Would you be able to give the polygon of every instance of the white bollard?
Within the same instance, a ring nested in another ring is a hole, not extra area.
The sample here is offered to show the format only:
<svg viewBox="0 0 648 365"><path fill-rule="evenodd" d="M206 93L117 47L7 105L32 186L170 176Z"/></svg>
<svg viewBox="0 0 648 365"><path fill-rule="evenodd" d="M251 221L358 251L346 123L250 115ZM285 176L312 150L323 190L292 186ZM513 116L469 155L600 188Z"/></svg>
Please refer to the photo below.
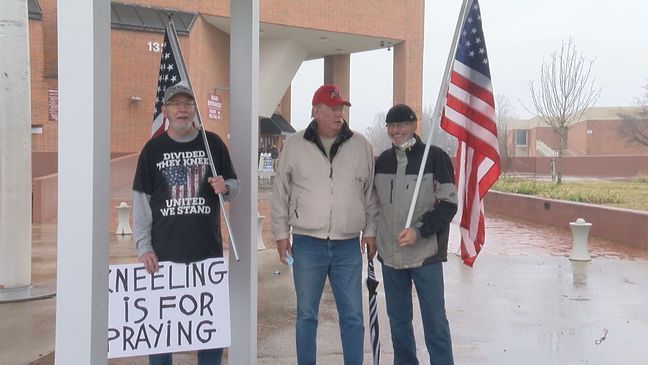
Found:
<svg viewBox="0 0 648 365"><path fill-rule="evenodd" d="M266 249L265 245L264 244L262 236L262 232L263 222L264 216L262 216L257 213L258 223L258 231L257 248L258 250L262 250Z"/></svg>
<svg viewBox="0 0 648 365"><path fill-rule="evenodd" d="M592 261L588 250L587 243L588 235L592 224L586 222L583 218L579 218L574 222L569 222L572 233L573 239L573 244L571 253L568 259L575 261Z"/></svg>
<svg viewBox="0 0 648 365"><path fill-rule="evenodd" d="M118 223L117 228L115 233L118 235L129 235L133 233L129 224L129 215L131 206L130 206L125 202L121 202L120 205L115 207L117 210L117 217Z"/></svg>

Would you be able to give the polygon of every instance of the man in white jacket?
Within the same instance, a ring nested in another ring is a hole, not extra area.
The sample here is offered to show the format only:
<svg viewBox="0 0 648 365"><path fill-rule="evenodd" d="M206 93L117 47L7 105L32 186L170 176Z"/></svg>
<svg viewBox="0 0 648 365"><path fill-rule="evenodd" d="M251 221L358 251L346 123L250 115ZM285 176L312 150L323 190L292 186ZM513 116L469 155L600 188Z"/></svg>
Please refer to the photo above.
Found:
<svg viewBox="0 0 648 365"><path fill-rule="evenodd" d="M343 118L343 107L352 105L340 96L338 88L332 85L323 85L314 94L312 104L313 120L308 127L287 139L281 152L273 190L272 207L272 225L280 260L286 264L294 258L293 271L297 299L296 342L298 365L316 364L316 338L319 305L325 282L328 276L337 306L345 365L363 364L364 330L361 291L362 253L366 252L371 257L375 256L375 221L377 214L377 203L372 191L374 166L371 146L364 137L351 131ZM293 240L290 246L291 227Z"/></svg>

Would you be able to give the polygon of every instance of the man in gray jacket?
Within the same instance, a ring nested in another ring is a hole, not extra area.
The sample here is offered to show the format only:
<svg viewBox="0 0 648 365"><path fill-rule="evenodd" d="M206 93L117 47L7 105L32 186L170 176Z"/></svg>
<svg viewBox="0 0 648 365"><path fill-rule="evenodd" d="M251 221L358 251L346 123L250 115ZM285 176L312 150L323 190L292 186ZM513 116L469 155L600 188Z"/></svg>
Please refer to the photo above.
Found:
<svg viewBox="0 0 648 365"><path fill-rule="evenodd" d="M416 134L417 119L413 110L408 105L398 104L391 108L386 116L387 131L393 146L381 153L376 162L375 173L375 186L380 207L377 236L378 255L381 262L387 308L394 351L394 364L418 364L412 321L412 282L416 288L430 364L439 365L453 365L453 360L450 331L444 305L444 291L442 262L447 260L447 249L449 225L457 209L457 198L454 183L453 167L449 156L440 148L431 145L427 158L419 192L416 202L411 227L405 227L419 169L423 160L425 145Z"/></svg>
<svg viewBox="0 0 648 365"><path fill-rule="evenodd" d="M272 205L272 228L281 262L288 263L294 258L293 271L297 302L296 335L298 365L316 364L316 338L319 305L325 282L328 276L337 305L345 365L363 364L364 330L361 291L362 254L366 249L371 258L375 253L375 218L377 214L376 200L372 193L374 171L372 148L364 137L351 131L343 118L343 107L352 105L340 96L338 88L332 85L323 85L315 92L312 102L312 121L308 127L287 139L280 154L273 190ZM292 247L289 241L292 228ZM362 233L362 244L359 238Z"/></svg>

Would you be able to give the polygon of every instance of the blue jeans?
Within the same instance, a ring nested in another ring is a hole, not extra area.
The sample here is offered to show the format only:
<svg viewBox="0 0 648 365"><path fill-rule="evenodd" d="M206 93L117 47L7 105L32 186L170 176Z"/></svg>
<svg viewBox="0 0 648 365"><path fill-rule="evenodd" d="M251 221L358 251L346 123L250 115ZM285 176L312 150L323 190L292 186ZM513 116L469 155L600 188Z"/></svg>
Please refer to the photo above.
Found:
<svg viewBox="0 0 648 365"><path fill-rule="evenodd" d="M394 352L394 365L415 365L419 364L416 354L416 346L412 323L413 316L412 299L412 282L414 282L420 307L426 345L429 355L431 365L453 365L453 358L450 331L444 304L444 294L443 271L441 262L420 267L408 269L394 269L384 265L382 267L388 317L390 321L391 335Z"/></svg>
<svg viewBox="0 0 648 365"><path fill-rule="evenodd" d="M345 365L355 365L362 364L363 360L364 329L362 303L362 265L359 239L335 240L318 239L310 236L293 235L292 251L294 260L293 271L297 302L296 337L297 360L299 365L316 365L316 338L318 322L318 310L325 282L328 276L335 300L339 317L339 325Z"/></svg>
<svg viewBox="0 0 648 365"><path fill-rule="evenodd" d="M201 350L197 351L197 365L221 365L221 361L223 350L222 348L213 349ZM163 354L159 354L149 355L149 365L172 365L172 353L165 353Z"/></svg>

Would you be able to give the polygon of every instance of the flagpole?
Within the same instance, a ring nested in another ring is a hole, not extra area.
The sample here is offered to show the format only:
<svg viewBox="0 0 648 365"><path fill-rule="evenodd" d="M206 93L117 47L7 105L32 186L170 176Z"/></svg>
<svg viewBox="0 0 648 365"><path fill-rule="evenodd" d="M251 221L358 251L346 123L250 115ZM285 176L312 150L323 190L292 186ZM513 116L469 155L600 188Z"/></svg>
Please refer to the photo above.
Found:
<svg viewBox="0 0 648 365"><path fill-rule="evenodd" d="M425 147L412 198L406 222L405 228L409 228L412 222L414 210L417 200L424 171L426 165L433 134L433 126L440 121L442 110L444 105L450 79L450 74L457 47L460 32L463 24L468 13L468 9L474 0L463 0L462 8L459 15L445 68L444 74L437 98L428 136Z"/></svg>
<svg viewBox="0 0 648 365"><path fill-rule="evenodd" d="M180 62L177 62L180 73L184 73L187 77L186 80L189 88L193 91L188 71L185 67L183 56L179 48L179 43L175 27L170 14L169 17L169 22L166 27L167 34L169 34L169 37L173 37L173 41L170 41L170 45L173 49L177 45L178 49L173 50L175 55L180 58ZM215 178L218 175L215 167L205 129L201 117L200 108L196 106L198 126L203 139L212 174ZM230 224L228 215L224 205L224 199L222 193L218 193L220 206L226 225L230 241L230 245L233 251L236 262L240 261L238 252Z"/></svg>

